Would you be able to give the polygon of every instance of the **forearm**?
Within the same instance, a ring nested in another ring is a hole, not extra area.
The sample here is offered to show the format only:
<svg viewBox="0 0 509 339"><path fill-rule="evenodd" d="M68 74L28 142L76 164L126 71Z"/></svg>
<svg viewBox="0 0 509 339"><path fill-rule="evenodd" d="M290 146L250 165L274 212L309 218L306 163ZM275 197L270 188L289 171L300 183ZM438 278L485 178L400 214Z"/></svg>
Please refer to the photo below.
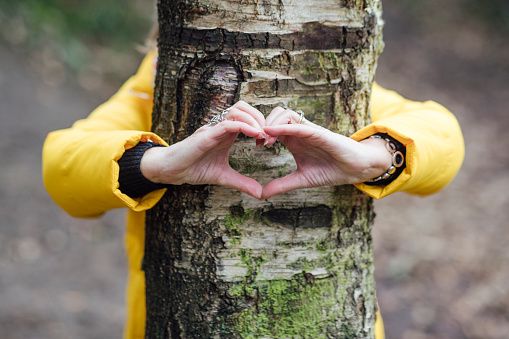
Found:
<svg viewBox="0 0 509 339"><path fill-rule="evenodd" d="M43 150L43 172L44 182L49 193L58 204L71 215L79 217L97 217L109 209L121 207L128 207L134 210L149 209L157 200L158 193L135 199L121 192L118 188L119 167L117 162L127 150L150 139L158 143L165 144L158 136L148 132L151 128L152 94L152 62L153 54L149 53L144 59L137 73L128 80L113 97L97 108L85 119L77 121L71 128L50 133L45 142ZM145 95L132 95L137 93L142 93Z"/></svg>

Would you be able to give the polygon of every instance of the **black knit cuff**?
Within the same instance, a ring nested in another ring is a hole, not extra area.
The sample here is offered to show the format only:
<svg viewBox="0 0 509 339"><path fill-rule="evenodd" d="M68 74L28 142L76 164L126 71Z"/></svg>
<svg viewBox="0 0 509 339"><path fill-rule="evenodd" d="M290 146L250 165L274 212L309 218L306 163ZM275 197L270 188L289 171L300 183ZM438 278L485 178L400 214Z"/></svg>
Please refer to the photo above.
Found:
<svg viewBox="0 0 509 339"><path fill-rule="evenodd" d="M384 139L389 139L391 143L395 145L397 151L402 153L405 160L401 166L396 168L395 172L388 177L389 178L379 180L375 182L364 182L364 184L372 186L386 186L392 182L402 173L406 166L406 148L403 144L386 133L378 133L374 135L378 135Z"/></svg>
<svg viewBox="0 0 509 339"><path fill-rule="evenodd" d="M121 158L118 160L119 168L119 188L121 192L132 198L137 198L156 190L170 186L169 185L154 183L143 176L140 167L141 160L146 150L152 147L164 147L164 145L151 142L141 142L132 148L125 151Z"/></svg>

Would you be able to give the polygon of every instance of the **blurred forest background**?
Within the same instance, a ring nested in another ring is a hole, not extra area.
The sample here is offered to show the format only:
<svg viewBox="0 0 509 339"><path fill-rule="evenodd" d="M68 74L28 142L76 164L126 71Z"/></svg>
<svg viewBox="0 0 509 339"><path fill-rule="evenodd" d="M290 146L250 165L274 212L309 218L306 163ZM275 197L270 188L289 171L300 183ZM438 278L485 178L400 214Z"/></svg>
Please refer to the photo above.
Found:
<svg viewBox="0 0 509 339"><path fill-rule="evenodd" d="M423 198L397 194L376 202L377 217L374 228L377 292L385 323L388 338L418 339L445 338L509 338L509 158L509 113L509 3L505 0L384 0L385 36L386 48L379 61L377 82L414 100L435 100L453 110L462 126L467 149L464 166L454 181L439 194ZM14 1L0 0L0 258L0 337L5 338L120 338L125 314L124 295L126 272L123 244L124 211L111 211L99 220L82 220L70 218L51 201L42 184L40 168L42 142L49 131L68 127L109 97L135 69L143 56L137 49L143 42L154 17L153 1L119 0L32 0Z"/></svg>

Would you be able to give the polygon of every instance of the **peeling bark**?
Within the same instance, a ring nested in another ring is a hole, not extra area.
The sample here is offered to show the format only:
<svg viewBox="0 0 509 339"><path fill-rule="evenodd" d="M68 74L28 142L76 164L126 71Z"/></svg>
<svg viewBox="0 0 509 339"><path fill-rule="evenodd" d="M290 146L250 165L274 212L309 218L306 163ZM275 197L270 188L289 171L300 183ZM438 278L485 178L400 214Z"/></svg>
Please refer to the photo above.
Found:
<svg viewBox="0 0 509 339"><path fill-rule="evenodd" d="M351 186L315 188L290 192L260 201L226 187L181 185L171 188L157 206L147 213L144 268L147 286L146 338L373 338L375 307L371 231L374 214L371 200ZM213 116L238 100L245 100L266 114L277 105L303 110L309 120L342 134L349 135L369 122L368 104L377 58L382 48L380 2L375 0L354 1L251 0L239 2L226 0L204 1L179 1L159 0L160 52L154 99L153 130L170 143L182 140ZM253 141L240 136L231 151L230 163L233 168L263 183L292 172L295 168L293 157L284 147L255 148Z"/></svg>

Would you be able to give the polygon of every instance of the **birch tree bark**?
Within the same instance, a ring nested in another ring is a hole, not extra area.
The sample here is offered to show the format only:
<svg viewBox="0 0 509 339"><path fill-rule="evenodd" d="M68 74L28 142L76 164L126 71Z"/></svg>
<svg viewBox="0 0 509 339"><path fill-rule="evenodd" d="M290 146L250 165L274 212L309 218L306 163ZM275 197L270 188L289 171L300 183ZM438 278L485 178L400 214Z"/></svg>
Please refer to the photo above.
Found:
<svg viewBox="0 0 509 339"><path fill-rule="evenodd" d="M371 200L351 186L327 187L298 190L259 201L243 193L225 187L181 185L169 189L162 201L147 214L144 268L146 276L147 313L146 338L374 338L375 307L371 230L374 214ZM159 0L159 57L154 97L153 130L172 144L191 134L211 117L239 100L244 100L266 114L277 105L304 110L307 119L347 136L369 123L368 103L378 55L383 47L381 31L381 3L377 0ZM231 167L263 183L292 172L296 168L292 155L279 143L273 147L256 148L252 139L239 137L231 151Z"/></svg>

